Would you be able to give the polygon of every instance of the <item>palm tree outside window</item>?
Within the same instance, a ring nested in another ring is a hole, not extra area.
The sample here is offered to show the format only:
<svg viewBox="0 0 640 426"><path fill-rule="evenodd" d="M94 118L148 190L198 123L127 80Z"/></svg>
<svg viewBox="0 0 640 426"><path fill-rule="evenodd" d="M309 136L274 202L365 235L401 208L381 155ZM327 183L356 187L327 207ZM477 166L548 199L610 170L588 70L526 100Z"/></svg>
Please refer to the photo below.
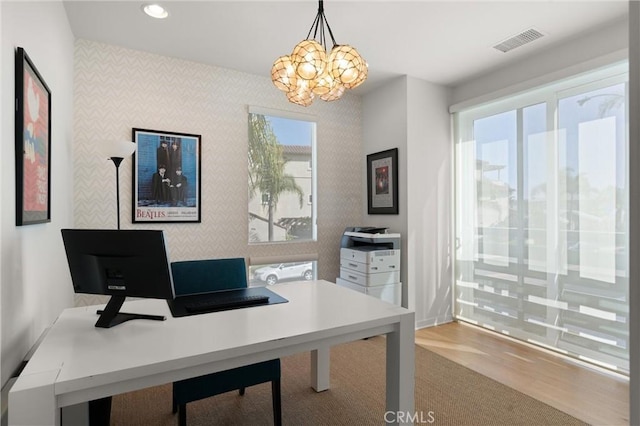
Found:
<svg viewBox="0 0 640 426"><path fill-rule="evenodd" d="M249 243L305 240L313 240L315 235L314 205L304 201L309 200L315 185L315 171L308 165L313 163L313 147L315 139L315 123L313 122L254 113L249 113L248 178L249 182Z"/></svg>

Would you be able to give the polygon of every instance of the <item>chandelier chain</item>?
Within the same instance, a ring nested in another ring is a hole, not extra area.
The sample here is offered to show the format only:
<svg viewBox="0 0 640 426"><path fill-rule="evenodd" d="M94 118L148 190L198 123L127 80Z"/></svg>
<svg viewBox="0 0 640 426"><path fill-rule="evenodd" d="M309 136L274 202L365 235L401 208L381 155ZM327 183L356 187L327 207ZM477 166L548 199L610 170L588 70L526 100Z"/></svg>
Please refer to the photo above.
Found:
<svg viewBox="0 0 640 426"><path fill-rule="evenodd" d="M331 39L334 48L337 44L333 35L331 28L325 15L324 16L323 0L319 0L319 5L317 14L313 23L307 35L308 40L311 36L312 31L313 33L313 38L317 40L318 34L318 30L320 30L320 37L319 41L322 46L327 50L326 40L325 33L325 24Z"/></svg>

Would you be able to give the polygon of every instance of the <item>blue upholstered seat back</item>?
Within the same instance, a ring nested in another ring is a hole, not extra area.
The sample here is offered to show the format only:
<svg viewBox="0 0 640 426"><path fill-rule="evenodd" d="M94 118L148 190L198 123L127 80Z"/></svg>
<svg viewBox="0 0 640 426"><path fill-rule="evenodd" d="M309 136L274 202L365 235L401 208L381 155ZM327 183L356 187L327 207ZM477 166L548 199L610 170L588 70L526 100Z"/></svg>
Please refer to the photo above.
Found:
<svg viewBox="0 0 640 426"><path fill-rule="evenodd" d="M186 424L186 407L187 403L236 389L241 389L261 383L271 381L278 387L272 387L274 410L274 423L281 425L280 388L279 382L281 373L280 358L200 376L179 381L173 383L173 395L174 413L177 407L181 406L180 424ZM202 260L174 262L171 265L176 295L181 295L247 287L247 276L244 258ZM233 326L225 323L224 327Z"/></svg>
<svg viewBox="0 0 640 426"><path fill-rule="evenodd" d="M247 278L245 262L244 258L229 258L227 259L214 259L172 262L171 266L175 290L175 295L181 295L247 287Z"/></svg>

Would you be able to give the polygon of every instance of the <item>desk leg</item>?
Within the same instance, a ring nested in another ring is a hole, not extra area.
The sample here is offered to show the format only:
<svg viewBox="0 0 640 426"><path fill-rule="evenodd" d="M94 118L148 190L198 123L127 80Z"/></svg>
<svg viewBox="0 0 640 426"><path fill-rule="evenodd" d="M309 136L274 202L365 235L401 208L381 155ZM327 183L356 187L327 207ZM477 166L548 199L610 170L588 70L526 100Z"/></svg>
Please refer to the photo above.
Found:
<svg viewBox="0 0 640 426"><path fill-rule="evenodd" d="M57 371L49 371L45 372L20 376L9 392L8 424L12 426L45 426L60 425L60 411L57 407L54 386L55 379L58 373Z"/></svg>
<svg viewBox="0 0 640 426"><path fill-rule="evenodd" d="M89 403L85 402L70 406L66 406L61 408L61 426L69 426L86 425L91 426L90 418L89 413Z"/></svg>
<svg viewBox="0 0 640 426"><path fill-rule="evenodd" d="M311 387L317 392L328 390L330 386L330 346L326 346L315 350L311 350Z"/></svg>
<svg viewBox="0 0 640 426"><path fill-rule="evenodd" d="M414 407L415 367L415 332L414 317L413 313L409 315L403 315L396 331L387 334L386 361L386 405L385 420L390 424L406 424L413 424L411 419L415 418Z"/></svg>

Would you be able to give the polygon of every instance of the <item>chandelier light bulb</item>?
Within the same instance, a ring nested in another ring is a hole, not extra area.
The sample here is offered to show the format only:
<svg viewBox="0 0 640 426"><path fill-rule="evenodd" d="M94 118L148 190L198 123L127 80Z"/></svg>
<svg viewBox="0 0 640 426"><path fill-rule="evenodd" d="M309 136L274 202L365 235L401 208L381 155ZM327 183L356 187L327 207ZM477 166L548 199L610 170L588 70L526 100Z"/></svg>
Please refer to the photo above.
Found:
<svg viewBox="0 0 640 426"><path fill-rule="evenodd" d="M352 82L344 85L347 89L353 89L357 87L363 83L366 79L368 75L368 64L365 62L363 62L362 65L359 70L359 73L356 79Z"/></svg>
<svg viewBox="0 0 640 426"><path fill-rule="evenodd" d="M291 56L285 55L278 58L274 63L271 70L271 75L272 81L277 88L285 92L289 92L295 88L297 82L296 73L290 57Z"/></svg>
<svg viewBox="0 0 640 426"><path fill-rule="evenodd" d="M319 97L324 101L329 102L337 100L344 94L345 90L345 86L342 85L338 83L336 83L333 89L332 89L327 93Z"/></svg>
<svg viewBox="0 0 640 426"><path fill-rule="evenodd" d="M321 75L327 66L327 58L325 49L321 44L314 40L307 39L302 41L296 45L291 55L291 59L298 76L306 80L312 80Z"/></svg>
<svg viewBox="0 0 640 426"><path fill-rule="evenodd" d="M311 89L311 82L303 79L298 79L295 87L291 91L287 92L287 97L289 101L305 107L311 105L315 97L315 96Z"/></svg>
<svg viewBox="0 0 640 426"><path fill-rule="evenodd" d="M314 93L307 87L301 88L303 87L298 87L298 88L286 93L287 98L291 102L305 107L311 105L315 97Z"/></svg>
<svg viewBox="0 0 640 426"><path fill-rule="evenodd" d="M331 75L328 68L313 82L315 83L312 87L314 94L321 96L331 91L336 84L336 82Z"/></svg>
<svg viewBox="0 0 640 426"><path fill-rule="evenodd" d="M362 58L359 54L356 49L348 45L338 45L333 48L329 56L329 65L333 78L344 84L348 84L354 82L360 73L360 69L362 69L364 62Z"/></svg>

